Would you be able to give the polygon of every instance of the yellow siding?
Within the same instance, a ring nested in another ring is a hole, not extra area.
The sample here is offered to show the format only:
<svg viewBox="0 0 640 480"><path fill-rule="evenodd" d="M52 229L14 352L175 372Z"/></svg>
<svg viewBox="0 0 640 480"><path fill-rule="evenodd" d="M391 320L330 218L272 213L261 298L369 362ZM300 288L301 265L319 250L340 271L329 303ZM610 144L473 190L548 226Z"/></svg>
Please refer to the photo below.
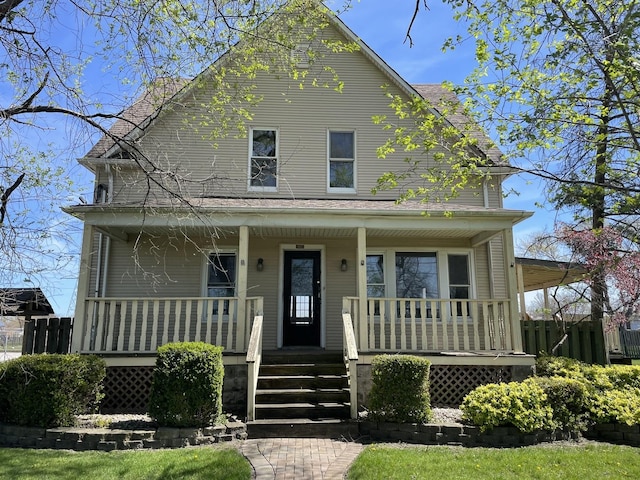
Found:
<svg viewBox="0 0 640 480"><path fill-rule="evenodd" d="M253 192L251 196L310 198L354 197L348 194L327 193L327 129L352 129L356 131L357 147L356 169L357 198L373 198L371 190L384 172L404 168L404 152L395 153L384 160L377 158L376 150L390 134L372 123L372 115L392 114L382 87L391 81L360 52L331 54L320 63L332 65L344 85L343 92L339 93L330 88L307 86L301 90L296 81L262 73L254 80L263 99L252 111L253 117L246 127L277 128L279 135L279 192ZM225 138L213 140L208 138L211 129L203 125L203 110L213 92L206 87L189 93L174 110L157 120L142 141L142 147L150 160L176 175L161 179L170 189L176 190L175 178L189 179L182 186L188 195L229 196L247 196L248 138L235 138L234 132ZM142 200L149 187L141 175L121 169L115 190L119 201ZM481 191L467 191L454 202L480 206L485 202ZM394 191L378 193L376 199L395 199L400 192ZM309 76L327 77L319 64L309 72ZM401 94L400 89L389 85L390 93ZM493 191L491 204L495 205L499 191ZM152 195L160 193L152 184ZM337 36L337 31L324 32Z"/></svg>

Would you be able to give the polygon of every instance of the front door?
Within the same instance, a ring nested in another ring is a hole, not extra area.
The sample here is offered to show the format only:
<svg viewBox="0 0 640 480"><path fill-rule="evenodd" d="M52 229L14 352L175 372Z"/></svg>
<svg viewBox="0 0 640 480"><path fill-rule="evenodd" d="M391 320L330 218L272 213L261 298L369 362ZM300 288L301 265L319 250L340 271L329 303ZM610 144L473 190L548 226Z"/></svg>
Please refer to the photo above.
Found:
<svg viewBox="0 0 640 480"><path fill-rule="evenodd" d="M320 267L321 253L317 251L285 251L284 256L284 274L283 303L284 307L283 324L283 347L298 346L321 346L321 330L320 326L321 310L321 284Z"/></svg>

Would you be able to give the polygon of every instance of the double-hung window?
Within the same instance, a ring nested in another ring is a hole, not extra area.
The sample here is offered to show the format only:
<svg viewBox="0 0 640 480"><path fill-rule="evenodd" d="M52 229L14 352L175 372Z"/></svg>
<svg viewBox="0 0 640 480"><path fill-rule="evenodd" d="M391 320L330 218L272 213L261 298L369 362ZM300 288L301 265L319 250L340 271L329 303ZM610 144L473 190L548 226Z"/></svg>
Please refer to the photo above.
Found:
<svg viewBox="0 0 640 480"><path fill-rule="evenodd" d="M207 297L222 298L226 300L214 301L213 308L213 314L219 313L219 306L222 305L224 315L229 313L229 298L235 297L236 287L236 254L231 252L220 252L210 254L207 269Z"/></svg>
<svg viewBox="0 0 640 480"><path fill-rule="evenodd" d="M328 164L329 176L328 183L329 191L334 191L351 193L355 193L355 166L356 152L355 131L344 131L330 130L328 133Z"/></svg>
<svg viewBox="0 0 640 480"><path fill-rule="evenodd" d="M453 300L458 299L470 299L471 285L469 267L469 259L468 255L462 254L448 254L449 298ZM462 317L462 301L457 304L457 315Z"/></svg>
<svg viewBox="0 0 640 480"><path fill-rule="evenodd" d="M367 293L367 298L384 298L386 294L384 260L384 255L380 254L372 254L366 256ZM378 300L374 304L373 313L376 315L380 314L380 304Z"/></svg>
<svg viewBox="0 0 640 480"><path fill-rule="evenodd" d="M276 129L264 129L252 128L250 132L250 142L249 169L250 173L249 184L249 190L270 190L275 191L277 187L278 163L278 133Z"/></svg>

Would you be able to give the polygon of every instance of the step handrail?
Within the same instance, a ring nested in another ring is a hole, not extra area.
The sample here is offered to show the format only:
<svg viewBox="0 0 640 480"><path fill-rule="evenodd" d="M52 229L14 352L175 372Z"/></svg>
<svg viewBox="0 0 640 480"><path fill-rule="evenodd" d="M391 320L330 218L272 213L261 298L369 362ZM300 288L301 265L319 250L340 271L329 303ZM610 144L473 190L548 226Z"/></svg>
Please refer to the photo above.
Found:
<svg viewBox="0 0 640 480"><path fill-rule="evenodd" d="M261 314L255 316L251 332L246 359L248 370L247 401L247 418L249 422L255 420L255 400L259 373L262 357L262 343L263 317Z"/></svg>
<svg viewBox="0 0 640 480"><path fill-rule="evenodd" d="M352 419L357 419L357 370L358 352L357 347L351 314L345 311L342 315L343 323L343 337L344 359L348 374L349 389L350 395L350 415Z"/></svg>

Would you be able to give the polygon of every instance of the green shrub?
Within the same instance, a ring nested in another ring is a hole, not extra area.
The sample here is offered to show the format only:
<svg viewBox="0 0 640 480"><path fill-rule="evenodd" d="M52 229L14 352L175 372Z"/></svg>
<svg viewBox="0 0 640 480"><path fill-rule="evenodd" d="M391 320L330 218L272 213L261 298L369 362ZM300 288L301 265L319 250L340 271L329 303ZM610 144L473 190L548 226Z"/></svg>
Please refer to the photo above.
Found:
<svg viewBox="0 0 640 480"><path fill-rule="evenodd" d="M371 417L377 420L402 423L426 423L431 416L429 389L429 378L430 362L422 357L407 355L380 355L373 358L372 363L372 387L369 398Z"/></svg>
<svg viewBox="0 0 640 480"><path fill-rule="evenodd" d="M617 423L631 425L640 425L640 389L636 388L629 388L627 389L616 389L603 391L596 393L590 402L590 411L592 419L597 423Z"/></svg>
<svg viewBox="0 0 640 480"><path fill-rule="evenodd" d="M625 365L614 365L608 366L590 365L583 368L585 380L591 384L597 390L619 389L634 388L640 388L640 367Z"/></svg>
<svg viewBox="0 0 640 480"><path fill-rule="evenodd" d="M582 379L584 375L583 370L588 365L574 359L565 357L559 357L548 355L542 355L536 359L536 375L543 377L554 377L554 376L570 378L578 380Z"/></svg>
<svg viewBox="0 0 640 480"><path fill-rule="evenodd" d="M605 366L585 364L576 360L563 357L540 357L537 362L537 371L539 375L556 375L575 380L582 383L587 393L587 399L584 405L584 419L596 423L624 423L630 425L640 424L640 370L638 366L619 365ZM558 401L550 401L556 415L566 415L563 404Z"/></svg>
<svg viewBox="0 0 640 480"><path fill-rule="evenodd" d="M160 425L178 427L200 427L214 424L222 412L222 391L224 375L224 368L222 358L222 348L201 342L185 342L168 344L158 348L158 355L154 371L149 403L149 415L157 420Z"/></svg>
<svg viewBox="0 0 640 480"><path fill-rule="evenodd" d="M487 431L499 426L514 426L522 432L528 433L538 430L553 430L555 426L553 419L553 411L547 400L547 396L542 388L532 378L521 382L489 384L478 387L465 397L461 406L463 414L463 419L477 425L482 432Z"/></svg>
<svg viewBox="0 0 640 480"><path fill-rule="evenodd" d="M76 415L95 411L102 397L102 384L106 371L105 361L95 356L81 355L36 354L38 355L25 355L1 364L0 377L0 421L7 423L27 426L48 427L69 426L74 424Z"/></svg>
<svg viewBox="0 0 640 480"><path fill-rule="evenodd" d="M583 382L569 378L554 376L556 377L533 377L533 381L542 388L547 397L547 404L551 406L553 413L553 420L557 427L574 431L578 431L585 430L587 425L588 394L588 390Z"/></svg>

